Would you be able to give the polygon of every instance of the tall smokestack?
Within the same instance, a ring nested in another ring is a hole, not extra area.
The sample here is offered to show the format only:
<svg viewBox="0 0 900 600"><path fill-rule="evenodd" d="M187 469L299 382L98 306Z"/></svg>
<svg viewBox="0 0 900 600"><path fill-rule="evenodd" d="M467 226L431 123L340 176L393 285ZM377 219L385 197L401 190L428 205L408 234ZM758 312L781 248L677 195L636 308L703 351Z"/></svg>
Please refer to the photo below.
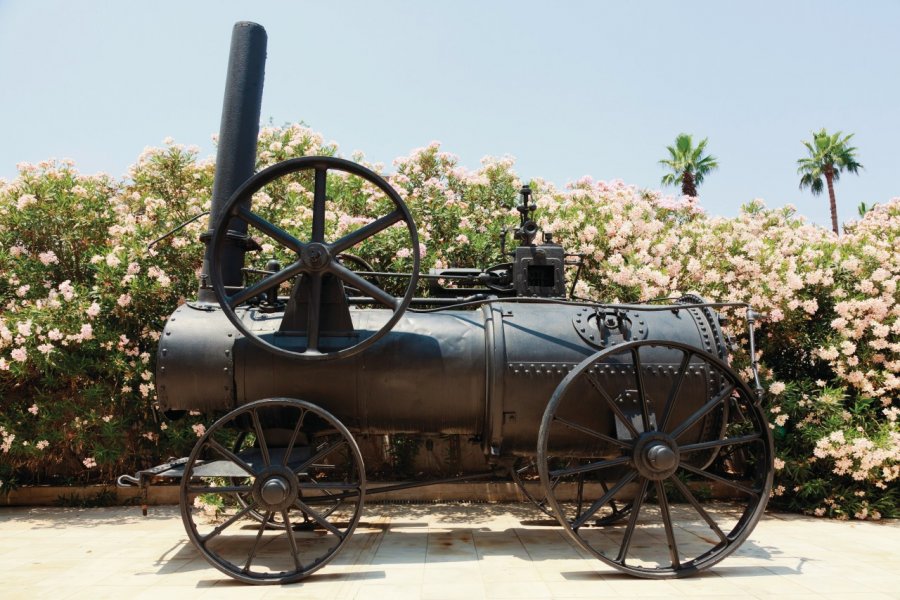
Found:
<svg viewBox="0 0 900 600"><path fill-rule="evenodd" d="M266 56L267 35L263 26L250 22L239 22L234 25L227 71L208 231L203 237L207 243L203 264L198 298L199 302L215 302L215 297L209 285L210 249L209 241L213 229L229 197L255 172L257 143L259 128ZM221 272L225 286L241 286L247 224L240 219L232 219L229 224L229 237L223 248Z"/></svg>

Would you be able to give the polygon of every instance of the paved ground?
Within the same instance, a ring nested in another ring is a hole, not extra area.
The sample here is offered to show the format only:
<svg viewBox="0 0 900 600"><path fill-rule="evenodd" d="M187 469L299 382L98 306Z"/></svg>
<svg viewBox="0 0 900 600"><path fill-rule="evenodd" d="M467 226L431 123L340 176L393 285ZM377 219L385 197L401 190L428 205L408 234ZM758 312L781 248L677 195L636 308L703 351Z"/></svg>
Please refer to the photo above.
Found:
<svg viewBox="0 0 900 600"><path fill-rule="evenodd" d="M176 507L153 507L147 518L134 508L67 509L59 508L0 508L0 598L29 598L116 598L215 598L392 599L481 599L681 597L728 598L863 598L870 600L900 597L900 523L836 522L782 514L768 514L736 553L698 578L662 581L642 580L619 574L570 544L558 529L536 521L536 512L523 504L470 505L375 505L367 508L361 523L345 550L331 563L300 584L284 586L250 586L235 582L210 566L188 542Z"/></svg>

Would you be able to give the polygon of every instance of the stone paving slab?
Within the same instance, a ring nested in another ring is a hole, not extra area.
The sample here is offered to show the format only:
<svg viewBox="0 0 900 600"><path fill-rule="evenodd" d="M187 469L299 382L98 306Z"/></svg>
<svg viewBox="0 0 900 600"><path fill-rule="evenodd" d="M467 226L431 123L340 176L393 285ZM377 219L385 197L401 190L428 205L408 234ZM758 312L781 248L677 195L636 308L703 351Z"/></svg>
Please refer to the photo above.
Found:
<svg viewBox="0 0 900 600"><path fill-rule="evenodd" d="M177 507L154 507L146 518L136 508L0 508L0 580L3 584L2 598L114 599L133 598L238 598L242 600L286 598L341 600L384 598L395 600L626 598L669 598L900 599L900 522L837 522L783 514L767 514L737 552L699 577L675 580L641 580L613 571L572 544L558 528L542 524L531 506L512 504L427 505L368 505L356 532L340 556L301 583L282 586L252 586L236 582L210 566L188 542Z"/></svg>

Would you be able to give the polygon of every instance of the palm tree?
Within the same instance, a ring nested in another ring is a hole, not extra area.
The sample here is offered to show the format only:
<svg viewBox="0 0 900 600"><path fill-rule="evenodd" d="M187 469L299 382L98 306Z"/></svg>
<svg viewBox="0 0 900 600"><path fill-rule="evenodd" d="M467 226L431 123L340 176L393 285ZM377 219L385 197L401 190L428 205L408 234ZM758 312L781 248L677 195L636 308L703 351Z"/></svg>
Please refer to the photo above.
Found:
<svg viewBox="0 0 900 600"><path fill-rule="evenodd" d="M848 145L853 134L844 135L839 131L830 136L823 127L819 132L813 132L813 141L802 141L809 153L809 157L798 159L798 172L801 176L800 189L808 186L814 195L822 194L825 184L829 193L832 227L835 234L839 234L836 201L833 183L839 180L841 172L846 171L857 174L859 169L864 167L856 159L856 148Z"/></svg>
<svg viewBox="0 0 900 600"><path fill-rule="evenodd" d="M673 172L663 176L661 181L663 185L680 185L683 195L697 197L698 195L696 187L703 182L705 175L718 168L717 158L703 154L709 138L704 138L695 148L693 144L692 135L682 133L677 136L675 146L666 146L671 158L658 161L659 163L670 168Z"/></svg>

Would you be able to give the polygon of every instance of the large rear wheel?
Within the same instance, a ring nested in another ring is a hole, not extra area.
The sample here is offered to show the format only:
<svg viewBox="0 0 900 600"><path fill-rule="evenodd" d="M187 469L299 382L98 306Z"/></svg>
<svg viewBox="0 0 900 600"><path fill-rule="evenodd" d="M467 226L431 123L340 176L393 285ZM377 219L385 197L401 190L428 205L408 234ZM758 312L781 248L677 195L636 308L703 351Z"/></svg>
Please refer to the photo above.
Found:
<svg viewBox="0 0 900 600"><path fill-rule="evenodd" d="M773 474L773 444L767 420L752 391L724 361L693 347L675 342L637 341L604 350L583 361L559 384L546 409L539 433L537 463L548 508L575 542L604 562L623 572L646 578L686 577L717 563L737 549L745 541L763 513L771 489ZM632 507L627 519L601 528L594 524L616 501ZM558 493L565 483L586 482L576 503Z"/></svg>

